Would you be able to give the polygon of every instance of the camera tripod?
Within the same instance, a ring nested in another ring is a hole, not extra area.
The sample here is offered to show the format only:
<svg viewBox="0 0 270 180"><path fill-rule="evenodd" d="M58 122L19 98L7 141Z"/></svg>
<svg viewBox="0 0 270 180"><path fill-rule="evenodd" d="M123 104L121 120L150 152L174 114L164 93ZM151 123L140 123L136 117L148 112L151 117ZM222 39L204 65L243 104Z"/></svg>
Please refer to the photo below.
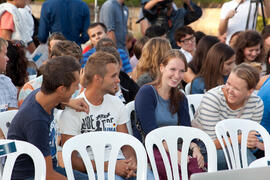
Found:
<svg viewBox="0 0 270 180"><path fill-rule="evenodd" d="M253 4L257 5L255 7L254 15L253 16L253 20L252 29L256 29L257 21L257 17L259 4L261 5L261 9L263 21L263 25L266 26L266 23L264 11L263 0L250 0L250 4L249 9L248 16L246 24L246 31L249 27L249 22L251 13L252 5Z"/></svg>

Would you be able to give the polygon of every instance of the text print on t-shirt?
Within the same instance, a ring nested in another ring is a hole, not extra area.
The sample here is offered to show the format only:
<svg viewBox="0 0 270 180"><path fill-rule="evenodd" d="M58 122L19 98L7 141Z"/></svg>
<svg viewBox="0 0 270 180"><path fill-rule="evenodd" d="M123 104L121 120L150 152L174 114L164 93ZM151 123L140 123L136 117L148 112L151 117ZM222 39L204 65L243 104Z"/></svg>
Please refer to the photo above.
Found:
<svg viewBox="0 0 270 180"><path fill-rule="evenodd" d="M82 133L97 131L116 131L116 124L113 116L109 113L105 114L100 114L96 116L92 115L86 116L86 117L82 119L81 132Z"/></svg>

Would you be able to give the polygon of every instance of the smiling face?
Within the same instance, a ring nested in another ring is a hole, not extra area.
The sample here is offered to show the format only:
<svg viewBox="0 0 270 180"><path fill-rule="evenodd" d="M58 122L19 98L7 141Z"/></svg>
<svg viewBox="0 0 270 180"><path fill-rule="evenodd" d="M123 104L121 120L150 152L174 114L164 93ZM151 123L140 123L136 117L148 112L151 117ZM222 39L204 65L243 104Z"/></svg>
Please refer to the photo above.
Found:
<svg viewBox="0 0 270 180"><path fill-rule="evenodd" d="M189 34L186 34L185 37L181 38L180 41L177 42L177 45L184 49L186 51L192 53L194 52L196 45L196 39L194 35L192 34L193 35Z"/></svg>
<svg viewBox="0 0 270 180"><path fill-rule="evenodd" d="M234 65L235 60L235 56L234 54L231 58L224 62L222 74L224 76L228 76L233 68L235 64Z"/></svg>
<svg viewBox="0 0 270 180"><path fill-rule="evenodd" d="M259 44L251 47L248 47L244 48L244 53L245 61L249 62L253 61L258 57L261 52L261 45Z"/></svg>
<svg viewBox="0 0 270 180"><path fill-rule="evenodd" d="M242 107L242 106L247 98L250 96L254 89L248 89L247 82L244 80L240 78L234 73L232 72L229 77L226 83L224 90L224 94L228 104L230 107L234 107L238 108Z"/></svg>
<svg viewBox="0 0 270 180"><path fill-rule="evenodd" d="M106 72L107 72L102 80L101 90L105 91L104 92L104 94L110 94L114 95L118 90L119 86L118 86L120 82L119 75L119 65L115 63L110 63L106 65Z"/></svg>
<svg viewBox="0 0 270 180"><path fill-rule="evenodd" d="M185 71L185 65L183 61L179 58L177 57L173 57L175 58L171 58L166 66L165 66L162 64L161 63L160 69L162 76L162 84L166 85L170 87L177 87L183 78Z"/></svg>

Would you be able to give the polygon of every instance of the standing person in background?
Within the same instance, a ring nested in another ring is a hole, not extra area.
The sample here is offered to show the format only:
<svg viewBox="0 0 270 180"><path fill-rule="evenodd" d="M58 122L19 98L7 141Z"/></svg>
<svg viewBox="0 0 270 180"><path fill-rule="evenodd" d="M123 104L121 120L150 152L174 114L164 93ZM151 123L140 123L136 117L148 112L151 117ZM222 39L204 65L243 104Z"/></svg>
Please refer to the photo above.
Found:
<svg viewBox="0 0 270 180"><path fill-rule="evenodd" d="M79 46L83 43L87 42L89 38L87 32L87 30L90 24L90 13L89 8L87 4L81 0L48 0L43 3L41 11L40 21L39 28L38 37L41 43L45 44L50 33L57 32L61 32L67 39L71 41L75 41Z"/></svg>
<svg viewBox="0 0 270 180"><path fill-rule="evenodd" d="M164 0L142 0L143 7L143 11L144 15L151 24L152 25L157 25L162 26L166 29L167 35L167 37L170 41L171 45L173 48L177 48L176 41L175 43L174 37L175 30L185 25L187 25L195 21L201 17L202 13L202 9L190 0L183 0L184 7L179 9L175 10L172 5L172 1Z"/></svg>
<svg viewBox="0 0 270 180"><path fill-rule="evenodd" d="M24 8L26 4L26 0L7 0L7 2L0 5L0 37L6 40L22 40L27 47L30 53L33 53L35 49L36 48L34 43L33 42L31 35L27 28L25 26L26 23L18 9L19 8Z"/></svg>
<svg viewBox="0 0 270 180"><path fill-rule="evenodd" d="M107 32L108 37L112 39L116 44L118 49L119 48L127 51L126 48L126 37L128 32L127 28L127 24L129 13L127 6L125 6L124 1L126 0L107 0L102 6L100 12L100 22L104 23L108 30L108 34Z"/></svg>
<svg viewBox="0 0 270 180"><path fill-rule="evenodd" d="M255 14L256 7L256 3L251 3L251 0L232 0L224 3L221 9L220 21L218 31L219 31L219 35L222 36L226 33L226 45L227 43L228 45L232 35L233 34L238 31L251 30L255 30L255 28L256 22L252 22L257 20L257 14ZM270 17L270 1L266 0L262 2L264 2L264 8L266 15L266 17Z"/></svg>

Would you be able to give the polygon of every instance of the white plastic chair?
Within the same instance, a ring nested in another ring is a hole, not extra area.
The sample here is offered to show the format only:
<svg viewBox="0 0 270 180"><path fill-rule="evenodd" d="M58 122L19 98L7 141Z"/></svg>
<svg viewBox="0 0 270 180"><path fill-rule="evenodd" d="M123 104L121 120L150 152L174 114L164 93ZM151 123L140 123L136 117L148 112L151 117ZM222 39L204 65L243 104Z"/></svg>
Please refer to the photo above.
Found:
<svg viewBox="0 0 270 180"><path fill-rule="evenodd" d="M231 169L238 169L242 168L241 165L241 161L240 159L238 137L239 131L241 131L241 155L243 169L248 167L247 156L247 141L248 135L250 131L256 131L260 134L262 139L263 139L265 151L265 155L266 157L270 157L270 137L266 129L262 126L256 122L250 120L244 119L226 119L222 121L221 121L216 124L215 131L218 139L222 147L224 153L228 168ZM228 133L229 135L231 140L231 144L228 137ZM226 146L228 148L225 148L224 142L225 140Z"/></svg>
<svg viewBox="0 0 270 180"><path fill-rule="evenodd" d="M191 121L194 119L194 115L200 104L204 94L191 94L186 96L188 101L189 111Z"/></svg>
<svg viewBox="0 0 270 180"><path fill-rule="evenodd" d="M162 156L163 161L165 166L167 177L168 180L179 180L180 178L178 170L177 154L177 150L178 138L182 138L183 141L181 153L181 170L182 180L188 180L187 165L187 160L189 147L192 140L198 138L203 141L205 145L207 150L208 162L208 172L213 172L217 171L217 153L216 148L212 140L206 133L199 129L191 127L179 126L169 126L165 127L157 128L146 135L145 141L145 145L150 161L152 168L154 174L155 180L159 180L157 168L155 161L153 150L153 145L157 146ZM164 139L168 146L169 152L171 159L173 173L171 172L171 168L168 157L165 151L163 144L162 143Z"/></svg>
<svg viewBox="0 0 270 180"><path fill-rule="evenodd" d="M130 135L133 135L133 132L131 122L131 114L134 109L135 111L135 105L134 100L132 101L127 104L126 105L127 110L129 117L129 121L126 123L128 131Z"/></svg>
<svg viewBox="0 0 270 180"><path fill-rule="evenodd" d="M33 159L35 171L35 179L33 180L45 180L46 178L46 165L44 157L40 150L36 147L28 142L16 140L2 140L4 139L0 140L0 150L1 154L0 156L7 156L3 170L2 179L0 176L0 179L6 180L11 179L11 176L15 162L18 156L22 154L26 154L30 156ZM6 150L7 154L2 154L2 152L5 152Z"/></svg>
<svg viewBox="0 0 270 180"><path fill-rule="evenodd" d="M261 158L260 158L252 162L249 166L249 168L260 167L262 167L269 166L270 160L270 158L268 157L263 157Z"/></svg>
<svg viewBox="0 0 270 180"><path fill-rule="evenodd" d="M105 146L111 145L110 157L108 167L108 180L114 180L115 174L115 167L118 153L121 147L125 145L128 145L132 147L136 153L137 159L137 180L146 180L147 172L147 156L144 148L140 141L134 137L130 135L125 133L115 132L103 132L91 132L78 135L71 138L67 141L65 143L62 150L64 163L68 179L70 180L74 180L74 175L72 169L71 155L74 150L78 152L82 158L86 168L88 175L88 179L94 180L95 176L91 161L86 149L86 148L90 146L93 152L96 166L97 174L98 179L104 179L104 154Z"/></svg>
<svg viewBox="0 0 270 180"><path fill-rule="evenodd" d="M187 83L185 87L185 94L187 95L191 94L191 82L189 83Z"/></svg>
<svg viewBox="0 0 270 180"><path fill-rule="evenodd" d="M7 138L7 134L9 126L12 120L18 111L19 110L8 110L10 111L5 111L0 113L0 127L6 138Z"/></svg>

